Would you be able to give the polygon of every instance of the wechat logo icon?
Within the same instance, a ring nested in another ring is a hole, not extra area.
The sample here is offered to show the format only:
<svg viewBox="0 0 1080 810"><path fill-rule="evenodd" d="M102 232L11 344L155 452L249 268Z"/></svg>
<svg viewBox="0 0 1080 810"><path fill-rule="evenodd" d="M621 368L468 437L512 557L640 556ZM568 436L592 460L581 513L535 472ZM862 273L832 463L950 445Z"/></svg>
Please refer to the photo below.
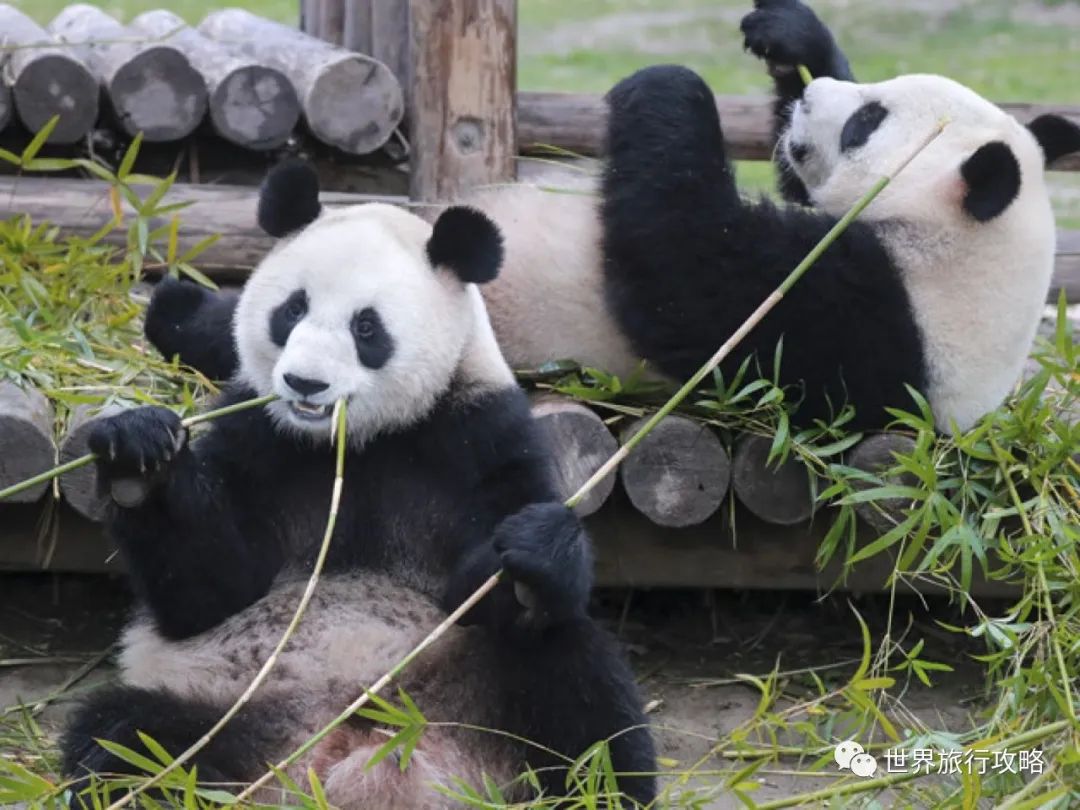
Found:
<svg viewBox="0 0 1080 810"><path fill-rule="evenodd" d="M862 745L852 740L848 740L839 744L834 751L834 759L841 770L848 769L857 776L866 778L872 776L877 768L877 760L871 755L866 753Z"/></svg>

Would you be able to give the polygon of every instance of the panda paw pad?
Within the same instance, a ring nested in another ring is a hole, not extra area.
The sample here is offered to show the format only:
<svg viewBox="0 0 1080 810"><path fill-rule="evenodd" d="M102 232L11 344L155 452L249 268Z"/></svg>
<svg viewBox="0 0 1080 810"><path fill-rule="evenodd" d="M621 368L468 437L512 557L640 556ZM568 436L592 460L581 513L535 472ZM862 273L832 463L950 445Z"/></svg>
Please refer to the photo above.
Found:
<svg viewBox="0 0 1080 810"><path fill-rule="evenodd" d="M186 442L186 432L179 417L169 409L157 407L139 407L103 420L94 426L88 438L89 449L96 455L98 467L103 479L113 481L118 479L147 478L161 473L183 448Z"/></svg>

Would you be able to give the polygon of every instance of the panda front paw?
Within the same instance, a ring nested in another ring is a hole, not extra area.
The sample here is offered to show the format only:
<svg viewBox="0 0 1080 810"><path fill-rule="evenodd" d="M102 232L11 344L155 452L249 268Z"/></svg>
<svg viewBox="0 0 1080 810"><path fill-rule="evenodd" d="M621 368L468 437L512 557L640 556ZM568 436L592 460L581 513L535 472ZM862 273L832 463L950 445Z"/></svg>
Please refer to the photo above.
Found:
<svg viewBox="0 0 1080 810"><path fill-rule="evenodd" d="M186 445L187 433L179 417L170 409L147 406L133 409L102 420L93 427L88 437L89 449L95 454L100 481L109 487L110 494L119 505L129 507L137 506L152 487L164 480L169 466Z"/></svg>
<svg viewBox="0 0 1080 810"><path fill-rule="evenodd" d="M524 609L520 623L533 627L544 627L585 614L592 583L592 559L583 528L578 517L561 503L543 503L529 505L503 521L496 529L493 539L493 546L507 575L513 583L515 596Z"/></svg>
<svg viewBox="0 0 1080 810"><path fill-rule="evenodd" d="M155 286L145 316L144 333L151 344L168 360L178 355L182 362L201 372L211 379L225 380L234 372L237 362L232 336L232 319L238 298L234 293L208 289L196 283L165 278Z"/></svg>
<svg viewBox="0 0 1080 810"><path fill-rule="evenodd" d="M831 75L835 44L829 31L810 8L798 0L755 0L755 9L744 17L741 24L745 48L768 63L772 71L792 72L799 65L805 65L814 76Z"/></svg>

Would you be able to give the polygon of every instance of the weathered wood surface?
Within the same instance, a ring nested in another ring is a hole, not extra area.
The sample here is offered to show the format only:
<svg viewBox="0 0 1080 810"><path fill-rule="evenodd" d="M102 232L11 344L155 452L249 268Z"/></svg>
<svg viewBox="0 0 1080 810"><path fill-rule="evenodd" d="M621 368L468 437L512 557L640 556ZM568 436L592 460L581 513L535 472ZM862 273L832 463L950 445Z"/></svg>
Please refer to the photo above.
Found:
<svg viewBox="0 0 1080 810"><path fill-rule="evenodd" d="M248 57L242 57L187 25L179 16L163 9L140 14L131 21L131 28L151 38L176 47L183 52L205 81L208 92L209 116L215 131L226 140L253 150L263 150L275 148L285 143L298 123L301 109L296 92L288 78L279 70L256 62Z"/></svg>
<svg viewBox="0 0 1080 810"><path fill-rule="evenodd" d="M780 525L795 525L808 521L816 507L808 468L791 456L779 464L767 462L772 438L750 434L741 436L735 447L732 464L732 486L741 503L763 521Z"/></svg>
<svg viewBox="0 0 1080 810"><path fill-rule="evenodd" d="M55 465L56 451L52 440L54 412L47 398L38 391L5 380L0 382L0 489L13 485L46 471ZM10 498L14 502L32 502L40 498L49 486L47 481Z"/></svg>
<svg viewBox="0 0 1080 810"><path fill-rule="evenodd" d="M93 521L104 520L108 503L108 495L100 491L95 464L90 464L63 474L59 481L60 491L64 499L76 512ZM110 404L102 408L86 405L77 406L72 412L68 425L68 431L60 445L60 463L66 463L88 453L88 437L96 421L111 416L123 410L122 405Z"/></svg>
<svg viewBox="0 0 1080 810"><path fill-rule="evenodd" d="M574 494L618 449L617 441L603 421L595 412L581 404L567 399L555 397L541 397L534 402L532 412L552 449L557 489L563 500ZM599 510L614 489L616 476L612 474L603 479L574 509L579 515L586 516Z"/></svg>
<svg viewBox="0 0 1080 810"><path fill-rule="evenodd" d="M401 81L408 112L411 80L411 56L409 51L410 35L409 6L407 0L345 0L343 47L366 54L387 65L394 74Z"/></svg>
<svg viewBox="0 0 1080 810"><path fill-rule="evenodd" d="M256 189L249 186L215 185L196 185L177 183L164 199L169 203L188 201L191 205L183 209L179 234L181 245L189 247L209 235L218 234L221 238L200 257L199 267L214 279L225 282L242 280L275 243L255 226ZM0 176L0 217L28 214L36 222L50 221L69 234L92 235L112 218L107 189L100 181L21 176L17 178ZM1058 237L1059 251L1049 303L1056 303L1058 289L1065 289L1070 301L1080 303L1080 232L1060 231ZM407 198L396 196L380 196L341 192L323 192L320 199L329 207L375 201L415 207ZM121 242L125 235L119 232L112 239ZM154 227L168 223L156 220Z"/></svg>
<svg viewBox="0 0 1080 810"><path fill-rule="evenodd" d="M469 187L513 180L515 174L516 0L409 0L413 64L410 95L411 199L423 201L450 200Z"/></svg>
<svg viewBox="0 0 1080 810"><path fill-rule="evenodd" d="M700 524L710 517L720 508L728 489L731 469L730 460L716 433L707 426L685 417L674 415L665 418L638 444L620 466L619 474L624 488L632 504L655 524L668 527L682 527ZM632 421L620 430L620 440L624 444L637 433L648 418Z"/></svg>
<svg viewBox="0 0 1080 810"><path fill-rule="evenodd" d="M0 81L0 130L3 130L14 117L14 106L10 90L5 82Z"/></svg>
<svg viewBox="0 0 1080 810"><path fill-rule="evenodd" d="M847 461L848 466L870 473L882 479L885 485L915 486L919 481L913 473L901 473L890 476L882 475L896 466L896 455L911 455L915 448L915 440L907 435L895 433L881 433L864 438L851 452ZM855 504L855 512L869 525L882 533L892 528L903 519L904 510L911 505L909 500L901 498L889 498L870 503ZM874 485L867 481L860 489L869 489Z"/></svg>
<svg viewBox="0 0 1080 810"><path fill-rule="evenodd" d="M519 92L518 97L518 132L520 149L526 152L535 151L544 146L553 146L587 156L599 155L603 152L607 112L603 97L598 94L580 94L545 92ZM771 97L717 95L716 100L726 143L733 158L751 160L769 160L773 151ZM1023 123L1048 112L1064 115L1080 125L1080 106L1015 103L1002 103L1001 107ZM1074 153L1059 160L1052 168L1056 170L1080 170L1080 153Z"/></svg>
<svg viewBox="0 0 1080 810"><path fill-rule="evenodd" d="M206 112L207 94L205 82L183 53L175 47L148 39L145 35L129 29L101 10L91 5L77 4L66 7L49 25L49 32L84 61L104 88L118 125L131 136L141 133L148 142L174 141L186 137L200 124Z"/></svg>
<svg viewBox="0 0 1080 810"><path fill-rule="evenodd" d="M400 83L387 66L370 57L351 52L287 26L267 20L240 9L227 9L209 14L198 26L201 32L261 64L270 65L288 76L299 96L307 125L319 140L352 154L368 154L385 145L404 116L404 102Z"/></svg>
<svg viewBox="0 0 1080 810"><path fill-rule="evenodd" d="M51 34L19 10L10 5L0 3L0 61L4 62L5 84L10 86L14 107L19 119L30 132L36 133L56 115L60 118L49 138L49 143L68 144L76 142L90 131L98 117L99 88L97 80L83 61L70 49L57 46Z"/></svg>

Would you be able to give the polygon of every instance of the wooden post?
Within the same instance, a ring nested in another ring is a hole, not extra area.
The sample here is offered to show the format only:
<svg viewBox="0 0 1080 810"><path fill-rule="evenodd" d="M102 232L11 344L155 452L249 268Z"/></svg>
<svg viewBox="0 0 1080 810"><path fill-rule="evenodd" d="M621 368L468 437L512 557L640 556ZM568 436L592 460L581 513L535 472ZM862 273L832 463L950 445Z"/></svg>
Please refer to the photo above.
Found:
<svg viewBox="0 0 1080 810"><path fill-rule="evenodd" d="M144 12L131 21L131 27L151 37L176 46L183 51L204 79L208 88L210 118L216 132L225 139L249 149L262 150L275 148L285 143L299 120L300 106L295 90L286 76L278 70L235 55L223 46L186 25L180 17L166 10Z"/></svg>
<svg viewBox="0 0 1080 810"><path fill-rule="evenodd" d="M816 506L810 484L812 475L806 466L790 456L780 465L768 465L767 460L772 439L765 437L746 433L740 438L735 447L732 470L732 486L739 500L756 516L767 522L779 525L794 525L809 520Z"/></svg>
<svg viewBox="0 0 1080 810"><path fill-rule="evenodd" d="M16 8L4 4L0 6L0 38L6 59L6 73L12 88L14 105L20 120L29 131L36 133L55 116L60 117L49 138L50 143L71 144L85 136L95 124L98 114L99 88L97 80L78 56L68 49L55 46L53 37L43 28Z"/></svg>
<svg viewBox="0 0 1080 810"><path fill-rule="evenodd" d="M515 174L516 130L516 0L409 0L412 56L410 106L411 175L410 196L415 200L428 202L453 198L466 188L478 185L513 181Z"/></svg>
<svg viewBox="0 0 1080 810"><path fill-rule="evenodd" d="M730 461L720 441L708 426L681 416L672 415L664 419L640 443L620 467L620 476L625 490L634 506L656 524L668 527L683 527L701 524L718 510L727 491L730 478ZM632 422L619 432L623 443L633 436L647 420L641 419Z"/></svg>
<svg viewBox="0 0 1080 810"><path fill-rule="evenodd" d="M54 466L56 453L53 441L53 410L48 400L39 391L21 387L12 382L2 381L0 385L0 489L19 483ZM41 497L48 486L48 481L10 497L9 502L32 502Z"/></svg>
<svg viewBox="0 0 1080 810"><path fill-rule="evenodd" d="M617 441L601 418L586 406L565 398L554 396L544 396L537 399L532 408L532 414L546 434L553 458L556 483L560 497L564 499L574 494L618 448ZM598 484L574 509L577 514L584 517L598 510L611 494L615 483L615 475L610 475Z"/></svg>
<svg viewBox="0 0 1080 810"><path fill-rule="evenodd" d="M146 41L145 35L135 34L103 11L91 5L77 4L65 8L49 25L49 31L58 39L69 44L72 51L86 63L105 89L118 125L132 137L142 132L146 142L176 141L189 135L201 121L206 111L207 95L205 81L192 67L182 52L171 46Z"/></svg>
<svg viewBox="0 0 1080 810"><path fill-rule="evenodd" d="M915 440L909 436L896 433L882 433L869 436L860 442L851 452L847 461L848 466L882 477L885 485L916 486L919 480L913 473L905 472L890 476L882 475L896 465L895 454L910 455L915 449ZM890 498L871 503L860 503L855 505L855 511L868 525L881 532L887 532L903 519L905 509L911 506L910 500L902 498ZM864 485L860 483L856 485L856 489L869 489L872 485L868 483Z"/></svg>
<svg viewBox="0 0 1080 810"><path fill-rule="evenodd" d="M366 154L376 151L388 141L400 122L404 112L401 85L385 65L369 57L347 51L286 26L234 8L210 13L198 27L202 33L262 64L270 65L288 76L299 95L307 123L314 135L324 142L352 154Z"/></svg>
<svg viewBox="0 0 1080 810"><path fill-rule="evenodd" d="M99 484L96 465L90 464L63 474L59 480L60 491L67 502L76 512L96 522L100 522L105 518L108 504L108 494L101 491ZM68 432L60 443L59 459L62 464L89 453L88 438L95 422L121 412L125 407L114 402L101 408L87 404L74 407L69 421Z"/></svg>

